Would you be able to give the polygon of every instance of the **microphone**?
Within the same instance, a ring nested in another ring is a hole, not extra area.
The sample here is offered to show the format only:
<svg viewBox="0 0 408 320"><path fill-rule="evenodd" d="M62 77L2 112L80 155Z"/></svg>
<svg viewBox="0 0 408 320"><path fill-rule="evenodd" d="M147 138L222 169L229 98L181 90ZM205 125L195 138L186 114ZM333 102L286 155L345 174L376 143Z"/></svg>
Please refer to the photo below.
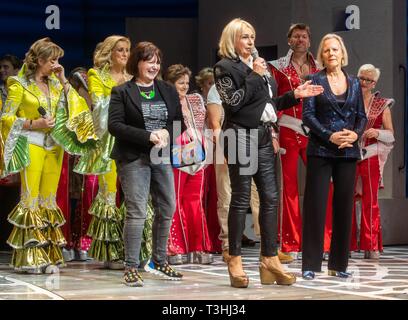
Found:
<svg viewBox="0 0 408 320"><path fill-rule="evenodd" d="M257 47L253 47L251 52L251 56L252 56L254 60L258 58L259 58L259 53L257 49L255 48ZM269 78L271 77L271 75L269 71L268 66L264 75L264 77ZM265 79L266 81L268 80L266 79Z"/></svg>
<svg viewBox="0 0 408 320"><path fill-rule="evenodd" d="M77 78L81 83L86 90L88 91L88 86L85 79L83 77L79 71L76 72L72 75Z"/></svg>
<svg viewBox="0 0 408 320"><path fill-rule="evenodd" d="M42 118L46 118L47 116L47 111L41 106L37 109L40 114Z"/></svg>

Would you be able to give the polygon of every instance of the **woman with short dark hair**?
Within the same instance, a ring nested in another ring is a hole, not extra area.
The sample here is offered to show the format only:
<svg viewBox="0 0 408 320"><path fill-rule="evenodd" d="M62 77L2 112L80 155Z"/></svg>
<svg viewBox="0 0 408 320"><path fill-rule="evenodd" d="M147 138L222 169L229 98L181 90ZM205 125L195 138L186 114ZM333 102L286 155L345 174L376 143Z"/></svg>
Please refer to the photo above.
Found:
<svg viewBox="0 0 408 320"><path fill-rule="evenodd" d="M109 107L108 130L116 138L111 155L117 164L119 177L124 192L127 211L124 226L125 270L124 283L129 286L143 286L143 280L137 269L140 264L139 255L141 247L142 235L146 216L149 193L151 195L155 214L152 233L153 241L152 260L144 267L148 271L172 280L180 280L183 276L169 266L166 258L167 250L167 243L170 227L175 209L175 200L173 170L169 161L162 151L162 162L153 157L154 153L160 154L160 149L168 146L173 130L173 121L181 121L181 107L177 92L173 86L163 81L157 79L160 70L162 55L160 49L150 42L140 42L132 50L126 68L127 72L134 76L131 80L112 89L111 98Z"/></svg>

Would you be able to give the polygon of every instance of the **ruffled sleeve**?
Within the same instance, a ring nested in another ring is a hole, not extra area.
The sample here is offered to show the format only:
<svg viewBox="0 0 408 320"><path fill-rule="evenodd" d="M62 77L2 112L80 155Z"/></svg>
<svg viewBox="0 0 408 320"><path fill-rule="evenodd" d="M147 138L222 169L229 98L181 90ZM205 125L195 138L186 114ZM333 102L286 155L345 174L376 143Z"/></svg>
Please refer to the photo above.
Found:
<svg viewBox="0 0 408 320"><path fill-rule="evenodd" d="M108 115L108 111L110 99L110 95L104 95L104 84L97 70L91 68L88 72L88 77L89 91L92 99L93 109L92 113L95 129L96 135L101 139L107 131Z"/></svg>
<svg viewBox="0 0 408 320"><path fill-rule="evenodd" d="M52 138L70 154L82 155L86 153L89 149L93 147L98 139L96 135L92 119L91 113L84 98L82 97L71 87L66 96L62 90L61 93L56 112L56 122L55 126L51 132Z"/></svg>
<svg viewBox="0 0 408 320"><path fill-rule="evenodd" d="M94 148L81 157L74 169L74 172L82 174L103 174L111 171L112 160L111 160L110 156L115 140L113 136L109 134L107 129L108 121L108 112L110 100L110 93L111 87L115 85L109 74L108 70L106 67L101 70L97 70L92 68L88 71L88 85L93 107L92 116L96 134L99 139Z"/></svg>
<svg viewBox="0 0 408 320"><path fill-rule="evenodd" d="M18 117L17 112L22 101L24 91L23 87L15 77L8 77L8 96L4 106L3 106L0 120L1 136L3 144L3 152L2 162L0 167L1 175L4 176L21 171L25 167L29 165L29 158L28 141L27 137L23 132L23 126L26 119L22 117Z"/></svg>

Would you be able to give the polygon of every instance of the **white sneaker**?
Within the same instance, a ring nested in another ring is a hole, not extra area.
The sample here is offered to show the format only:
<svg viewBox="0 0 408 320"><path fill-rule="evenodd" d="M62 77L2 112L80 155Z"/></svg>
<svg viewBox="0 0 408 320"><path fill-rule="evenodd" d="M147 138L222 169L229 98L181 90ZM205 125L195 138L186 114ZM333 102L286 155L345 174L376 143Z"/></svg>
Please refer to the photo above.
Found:
<svg viewBox="0 0 408 320"><path fill-rule="evenodd" d="M55 265L49 265L45 268L44 273L47 274L52 274L59 273L59 268Z"/></svg>

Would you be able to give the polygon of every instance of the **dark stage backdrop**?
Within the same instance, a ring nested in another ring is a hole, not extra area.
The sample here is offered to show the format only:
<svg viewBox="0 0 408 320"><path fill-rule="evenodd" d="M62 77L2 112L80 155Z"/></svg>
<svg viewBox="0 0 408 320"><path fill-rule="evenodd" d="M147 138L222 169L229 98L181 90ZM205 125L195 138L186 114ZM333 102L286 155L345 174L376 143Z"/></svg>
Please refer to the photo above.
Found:
<svg viewBox="0 0 408 320"><path fill-rule="evenodd" d="M61 61L68 73L70 69L79 66L91 67L92 63L92 54L96 44L111 34L126 34L126 18L139 17L170 18L196 18L198 14L198 0L54 0L50 1L46 0L0 0L0 55L10 53L22 58L32 43L39 38L49 36L65 50L65 55ZM53 17L58 15L53 5L59 10L59 29L51 29L46 26L47 17L54 27L57 23ZM50 11L46 12L48 6Z"/></svg>

